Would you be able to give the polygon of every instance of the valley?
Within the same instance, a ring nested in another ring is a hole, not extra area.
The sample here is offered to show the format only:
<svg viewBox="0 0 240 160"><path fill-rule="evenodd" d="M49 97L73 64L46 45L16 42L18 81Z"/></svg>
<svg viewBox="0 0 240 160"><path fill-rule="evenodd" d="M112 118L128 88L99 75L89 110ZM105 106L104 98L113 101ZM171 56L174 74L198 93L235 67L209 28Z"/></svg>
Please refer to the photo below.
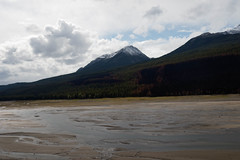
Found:
<svg viewBox="0 0 240 160"><path fill-rule="evenodd" d="M3 22L0 27L0 160L240 160L240 9L240 0L202 0L198 1L182 0L120 0L33 0L0 0L0 15Z"/></svg>

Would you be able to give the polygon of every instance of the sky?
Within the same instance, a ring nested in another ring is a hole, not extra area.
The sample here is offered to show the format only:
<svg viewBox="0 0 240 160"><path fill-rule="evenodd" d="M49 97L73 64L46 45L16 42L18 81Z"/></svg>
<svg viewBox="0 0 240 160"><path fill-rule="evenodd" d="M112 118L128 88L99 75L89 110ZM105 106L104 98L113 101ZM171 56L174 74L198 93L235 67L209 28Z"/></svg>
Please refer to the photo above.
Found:
<svg viewBox="0 0 240 160"><path fill-rule="evenodd" d="M0 0L0 18L2 21L0 27L0 85L2 85L19 82L30 82L49 77L75 72L78 68L83 67L92 60L104 54L110 54L128 45L132 45L138 48L149 57L159 57L172 51L185 43L190 39L205 32L220 32L235 27L240 24L240 0Z"/></svg>

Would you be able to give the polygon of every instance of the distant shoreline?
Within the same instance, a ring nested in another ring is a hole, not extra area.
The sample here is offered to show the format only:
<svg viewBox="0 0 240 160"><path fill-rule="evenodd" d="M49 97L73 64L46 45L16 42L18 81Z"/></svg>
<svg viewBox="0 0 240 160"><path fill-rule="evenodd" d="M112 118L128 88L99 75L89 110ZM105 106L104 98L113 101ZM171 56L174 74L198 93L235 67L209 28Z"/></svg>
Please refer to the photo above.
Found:
<svg viewBox="0 0 240 160"><path fill-rule="evenodd" d="M0 101L0 107L4 107L15 108L19 107L23 108L34 107L38 108L41 107L63 107L70 106L68 107L81 106L93 106L114 105L122 105L134 103L139 103L160 102L190 102L207 101L205 102L214 101L240 101L240 94L229 94L225 95L205 95L183 96L177 96L155 97L131 97L115 98L111 98L89 99L66 99L38 100L22 100L4 101ZM16 102L14 103L11 102Z"/></svg>

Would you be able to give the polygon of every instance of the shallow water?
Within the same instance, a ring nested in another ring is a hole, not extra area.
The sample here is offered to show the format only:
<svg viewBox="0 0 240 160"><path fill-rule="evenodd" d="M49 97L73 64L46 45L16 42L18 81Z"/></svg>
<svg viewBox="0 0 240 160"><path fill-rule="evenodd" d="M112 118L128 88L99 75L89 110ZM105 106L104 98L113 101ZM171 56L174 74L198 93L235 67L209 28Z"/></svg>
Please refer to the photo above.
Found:
<svg viewBox="0 0 240 160"><path fill-rule="evenodd" d="M107 156L117 149L153 151L168 151L193 149L240 149L240 101L222 101L220 102L166 102L140 103L124 105L95 106L65 107L49 107L29 109L17 109L1 108L0 115L0 133L22 132L67 134L72 135L77 135L78 146L90 146L101 152Z"/></svg>

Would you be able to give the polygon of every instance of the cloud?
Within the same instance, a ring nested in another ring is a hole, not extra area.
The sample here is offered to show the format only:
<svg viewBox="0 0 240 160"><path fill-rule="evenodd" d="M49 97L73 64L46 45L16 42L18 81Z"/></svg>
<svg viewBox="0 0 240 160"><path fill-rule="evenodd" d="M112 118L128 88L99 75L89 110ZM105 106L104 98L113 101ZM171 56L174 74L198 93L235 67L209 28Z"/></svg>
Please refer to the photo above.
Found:
<svg viewBox="0 0 240 160"><path fill-rule="evenodd" d="M151 26L159 25L165 27L168 25L184 25L192 27L207 26L213 31L228 26L234 26L239 23L240 1L234 0L213 0L209 1L203 0L199 1L181 0L181 4L176 0L169 1L169 0L120 0L92 0L84 1L54 0L49 1L45 0L41 0L37 4L30 0L13 1L5 0L0 0L0 18L4 20L4 24L0 26L1 37L0 38L0 42L6 38L10 38L14 36L22 37L31 33L24 28L27 26L19 26L19 23L28 19L29 24L35 24L41 28L47 24L53 25L59 19L64 19L86 29L96 32L102 37L109 35L116 35L116 33L132 32L135 31L139 35L146 36ZM221 25L221 28L216 26ZM148 21L155 21L154 23Z"/></svg>
<svg viewBox="0 0 240 160"><path fill-rule="evenodd" d="M149 27L149 25L148 25L144 23L140 25L135 29L133 31L134 34L139 35L145 37L148 35Z"/></svg>
<svg viewBox="0 0 240 160"><path fill-rule="evenodd" d="M29 24L31 25L27 25L25 29L26 29L26 31L30 33L34 33L35 34L36 33L40 33L41 31L41 30L38 26L34 24Z"/></svg>
<svg viewBox="0 0 240 160"><path fill-rule="evenodd" d="M188 16L190 19L194 19L194 20L198 19L202 17L205 17L209 12L209 11L213 9L209 4L205 3L202 3L194 7L189 10Z"/></svg>
<svg viewBox="0 0 240 160"><path fill-rule="evenodd" d="M148 23L145 23L144 20L142 24L141 24L134 30L133 31L134 34L139 35L143 37L147 37L150 31L155 31L159 33L163 32L165 29L164 25L162 25L157 21L153 20L155 21L148 21Z"/></svg>
<svg viewBox="0 0 240 160"><path fill-rule="evenodd" d="M0 70L0 78L2 81L6 79L11 76L11 75L8 69L2 68Z"/></svg>
<svg viewBox="0 0 240 160"><path fill-rule="evenodd" d="M232 0L213 0L211 1L199 1L195 3L192 3L192 5L188 7L186 11L183 16L183 20L185 20L185 25L188 25L197 26L201 28L203 27L207 28L207 31L212 32L224 31L223 30L223 29L230 25L230 26L234 26L238 24L239 23L240 5L240 1Z"/></svg>
<svg viewBox="0 0 240 160"><path fill-rule="evenodd" d="M148 10L146 12L143 16L143 18L139 25L133 30L133 33L137 35L144 36L142 37L146 37L148 36L148 32L152 30L157 32L160 33L165 30L165 28L163 24L162 26L161 19L158 18L160 17L158 16L163 15L163 11L159 6L156 6L152 7Z"/></svg>
<svg viewBox="0 0 240 160"><path fill-rule="evenodd" d="M28 44L28 40L27 39L23 39L23 40L17 42L13 42L9 41L2 44L0 44L0 64L16 65L21 63L24 61L32 61L33 59L34 58L32 53L30 52L29 51L30 48Z"/></svg>
<svg viewBox="0 0 240 160"><path fill-rule="evenodd" d="M8 48L6 52L6 57L2 62L6 64L12 64L12 65L20 63L19 59L15 56L15 54L17 50L17 48L13 47L12 48Z"/></svg>
<svg viewBox="0 0 240 160"><path fill-rule="evenodd" d="M122 34L118 34L115 38L120 40L124 37L123 36Z"/></svg>
<svg viewBox="0 0 240 160"><path fill-rule="evenodd" d="M151 29L158 32L159 33L163 32L165 29L166 28L162 25L160 24L156 24L152 26Z"/></svg>
<svg viewBox="0 0 240 160"><path fill-rule="evenodd" d="M64 62L68 63L69 60L76 63L73 59L80 57L84 58L88 49L91 45L90 36L87 32L80 29L71 24L66 23L65 21L61 20L58 24L57 28L52 26L49 26L45 28L45 30L46 34L31 38L30 40L30 44L35 54L40 55L44 57L49 57L57 59L61 59L62 62ZM66 61L63 61L65 57ZM81 58L77 60L81 61Z"/></svg>
<svg viewBox="0 0 240 160"><path fill-rule="evenodd" d="M161 10L159 6L155 6L153 7L145 13L144 17L149 18L157 17L158 16L162 14L163 13L162 8Z"/></svg>

